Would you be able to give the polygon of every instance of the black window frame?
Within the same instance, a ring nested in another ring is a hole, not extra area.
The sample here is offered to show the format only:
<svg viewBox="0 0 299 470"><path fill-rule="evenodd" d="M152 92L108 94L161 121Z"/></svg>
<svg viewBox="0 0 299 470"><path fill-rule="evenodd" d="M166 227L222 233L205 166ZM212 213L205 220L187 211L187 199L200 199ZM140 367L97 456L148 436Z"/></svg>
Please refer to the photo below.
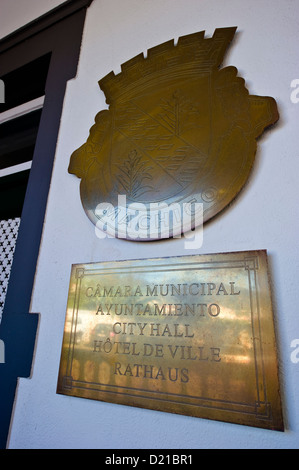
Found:
<svg viewBox="0 0 299 470"><path fill-rule="evenodd" d="M93 0L69 0L8 36L0 40L0 63L2 76L46 54L51 53L50 61L45 90L45 97L21 218L19 230L0 328L0 338L5 344L5 363L0 365L0 448L6 448L14 402L18 378L30 376L37 329L40 313L29 313L32 292L46 209L62 109L67 81L76 76L86 12Z"/></svg>

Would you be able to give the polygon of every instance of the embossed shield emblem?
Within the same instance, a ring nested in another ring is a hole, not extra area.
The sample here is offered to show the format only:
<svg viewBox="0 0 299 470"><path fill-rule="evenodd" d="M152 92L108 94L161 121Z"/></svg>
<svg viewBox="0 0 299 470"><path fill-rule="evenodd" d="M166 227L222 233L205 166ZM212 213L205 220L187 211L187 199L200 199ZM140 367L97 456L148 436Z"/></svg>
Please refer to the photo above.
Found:
<svg viewBox="0 0 299 470"><path fill-rule="evenodd" d="M190 208L191 220L187 227L193 228L197 225L194 207L200 206L203 210L203 222L207 221L226 207L237 195L247 180L255 158L257 139L267 127L278 120L277 104L273 98L250 95L234 66L219 68L226 50L235 33L236 27L215 29L213 37L205 39L204 31L179 38L177 45L170 41L149 50L146 58L141 54L122 65L122 72L117 75L111 73L98 82L104 92L109 109L98 112L86 143L72 154L68 171L81 178L80 193L83 207L91 221L112 236L129 238L127 229L130 224L139 225L139 240L159 239L165 236L163 229L164 217L156 217L154 232L150 214L162 207L182 208L179 212L172 211L170 228L166 236L178 236L185 230L183 208L185 204Z"/></svg>

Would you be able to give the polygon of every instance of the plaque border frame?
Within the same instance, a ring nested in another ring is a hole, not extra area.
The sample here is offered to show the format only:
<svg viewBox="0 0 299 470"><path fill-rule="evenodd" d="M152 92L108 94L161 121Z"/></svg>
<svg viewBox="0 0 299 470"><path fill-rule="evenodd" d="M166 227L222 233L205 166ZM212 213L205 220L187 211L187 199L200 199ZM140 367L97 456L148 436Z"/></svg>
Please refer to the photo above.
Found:
<svg viewBox="0 0 299 470"><path fill-rule="evenodd" d="M151 262L165 260L164 264L159 263L150 265L139 264L146 260L127 260L133 265L121 267L124 260L98 263L88 263L83 266L91 265L90 269L76 264L72 265L72 274L75 269L76 286L74 296L73 309L66 372L62 379L61 390L57 393L65 393L73 396L72 392L75 388L80 393L85 391L92 391L98 395L97 400L101 401L101 393L116 394L125 398L136 398L140 400L149 400L155 402L162 402L206 409L228 413L238 413L245 414L260 422L268 422L268 425L249 422L245 424L261 427L271 428L272 416L272 405L268 398L264 359L263 354L263 342L261 329L260 306L260 301L257 288L257 274L260 267L257 253L267 255L266 249L253 252L247 252L221 253L221 255L233 255L233 259L218 261L192 261L192 257L208 256L210 255L189 255L190 262L171 265L171 270L166 262L168 258L150 258ZM179 394L97 382L91 382L72 379L72 364L76 338L76 327L80 302L80 295L81 281L84 276L93 275L101 276L107 273L112 274L114 270L118 275L129 273L133 268L135 272L149 272L149 266L153 271L173 270L177 271L186 270L186 265L192 270L243 268L248 274L248 283L250 306L251 330L252 330L256 385L255 389L256 400L250 403ZM140 404L129 403L129 405L141 407ZM156 407L150 407L148 405L144 407L156 410ZM187 256L176 256L176 260ZM93 269L94 264L102 266ZM106 267L107 262L114 267ZM226 421L236 423L236 419ZM284 430L279 426L276 430ZM210 419L207 415L202 417ZM186 413L177 412L181 415ZM243 424L241 419L239 424Z"/></svg>

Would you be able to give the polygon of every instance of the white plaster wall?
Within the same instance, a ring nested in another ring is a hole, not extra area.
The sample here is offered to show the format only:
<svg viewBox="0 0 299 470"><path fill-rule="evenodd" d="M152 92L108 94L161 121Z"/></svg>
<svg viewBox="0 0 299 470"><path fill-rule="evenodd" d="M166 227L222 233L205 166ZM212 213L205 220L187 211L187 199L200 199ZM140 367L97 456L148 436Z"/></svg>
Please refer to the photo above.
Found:
<svg viewBox="0 0 299 470"><path fill-rule="evenodd" d="M16 30L52 9L65 2L61 0L0 0L0 38L3 38Z"/></svg>
<svg viewBox="0 0 299 470"><path fill-rule="evenodd" d="M290 342L299 336L298 309L298 175L299 171L298 126L299 105L290 101L290 82L298 77L299 2L294 0L145 0L95 0L88 11L77 78L68 83L38 265L31 311L40 313L40 324L31 379L21 379L19 383L9 446L13 448L292 448L299 447L299 365L290 360ZM269 254L278 342L286 431L282 433L170 414L57 395L56 388L71 264L110 260L246 250L267 249ZM201 249L185 252L183 239L141 244L111 239L99 240L95 235L93 226L81 208L78 178L67 173L70 154L86 140L96 112L106 107L104 97L96 82L112 70L118 72L121 63L150 48L172 38L202 30L212 35L215 28L238 25L238 33L224 64L236 66L252 94L269 95L277 100L280 113L280 122L260 139L254 168L247 185L234 203L204 229L204 242Z"/></svg>

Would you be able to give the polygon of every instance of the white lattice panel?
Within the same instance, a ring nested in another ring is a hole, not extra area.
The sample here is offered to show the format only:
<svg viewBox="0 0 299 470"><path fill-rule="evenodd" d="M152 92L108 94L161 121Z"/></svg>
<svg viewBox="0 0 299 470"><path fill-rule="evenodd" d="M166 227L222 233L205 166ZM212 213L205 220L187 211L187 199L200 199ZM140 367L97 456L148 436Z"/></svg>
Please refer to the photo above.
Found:
<svg viewBox="0 0 299 470"><path fill-rule="evenodd" d="M20 218L13 218L15 219L4 220L0 221L0 322L1 322L7 288L9 280L12 263L18 232L20 222Z"/></svg>

